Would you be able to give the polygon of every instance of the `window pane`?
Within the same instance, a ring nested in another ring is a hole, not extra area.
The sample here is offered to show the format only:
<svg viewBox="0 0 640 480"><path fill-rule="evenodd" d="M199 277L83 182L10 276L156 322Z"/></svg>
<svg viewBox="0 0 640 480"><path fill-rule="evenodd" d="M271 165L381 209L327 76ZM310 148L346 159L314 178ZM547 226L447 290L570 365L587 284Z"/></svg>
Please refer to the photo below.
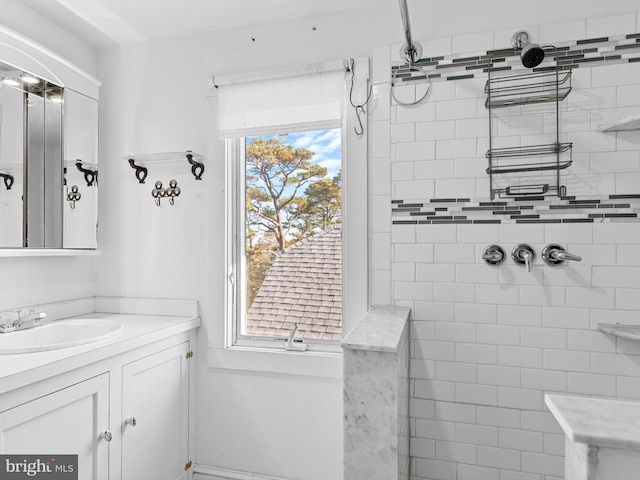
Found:
<svg viewBox="0 0 640 480"><path fill-rule="evenodd" d="M297 321L299 325L296 337L307 339L341 341L342 311L341 165L341 129L325 130L246 138L244 163L245 265L245 298L240 333L250 336L286 337Z"/></svg>

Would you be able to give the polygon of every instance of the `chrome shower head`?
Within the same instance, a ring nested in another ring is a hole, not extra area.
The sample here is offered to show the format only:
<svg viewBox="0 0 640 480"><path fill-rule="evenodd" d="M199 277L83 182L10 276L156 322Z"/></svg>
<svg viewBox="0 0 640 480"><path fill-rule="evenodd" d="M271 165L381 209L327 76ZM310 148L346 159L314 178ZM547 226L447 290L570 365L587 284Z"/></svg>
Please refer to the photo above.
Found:
<svg viewBox="0 0 640 480"><path fill-rule="evenodd" d="M544 50L538 45L530 42L528 33L525 31L518 31L512 37L511 42L514 49L521 49L520 55L523 66L527 68L532 68L538 66L543 60L545 56Z"/></svg>

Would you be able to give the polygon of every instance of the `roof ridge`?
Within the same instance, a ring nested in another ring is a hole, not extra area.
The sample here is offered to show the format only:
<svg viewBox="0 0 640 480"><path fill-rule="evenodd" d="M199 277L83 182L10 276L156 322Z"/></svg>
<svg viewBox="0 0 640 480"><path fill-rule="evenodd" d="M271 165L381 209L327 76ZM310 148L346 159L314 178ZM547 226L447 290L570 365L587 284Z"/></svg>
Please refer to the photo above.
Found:
<svg viewBox="0 0 640 480"><path fill-rule="evenodd" d="M296 248L302 247L307 243L314 241L323 236L336 230L341 230L341 223L336 224L331 224L326 228L320 231L307 236L297 242L294 243L285 248L284 252L281 252L281 254L286 253Z"/></svg>

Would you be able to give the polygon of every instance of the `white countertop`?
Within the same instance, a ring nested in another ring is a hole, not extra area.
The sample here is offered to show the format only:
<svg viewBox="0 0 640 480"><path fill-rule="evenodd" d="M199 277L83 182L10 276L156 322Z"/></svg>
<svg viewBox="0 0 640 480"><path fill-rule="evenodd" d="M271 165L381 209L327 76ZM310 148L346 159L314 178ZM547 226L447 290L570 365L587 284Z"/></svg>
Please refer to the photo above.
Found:
<svg viewBox="0 0 640 480"><path fill-rule="evenodd" d="M640 402L614 400L562 395L545 395L545 402L564 431L567 437L574 442L597 446L633 450L640 450Z"/></svg>
<svg viewBox="0 0 640 480"><path fill-rule="evenodd" d="M164 302L152 301L156 308L149 308L153 314L145 315L137 312L131 313L90 313L64 318L101 319L105 319L122 323L123 329L117 334L100 341L61 349L38 352L14 354L0 354L0 394L4 393L36 381L114 356L164 338L197 328L200 324L200 318L192 311L198 309L179 310L171 315L160 315L154 312ZM113 301L106 302L102 299L105 305L113 305ZM125 301L131 303L130 299Z"/></svg>
<svg viewBox="0 0 640 480"><path fill-rule="evenodd" d="M396 352L402 335L407 326L410 314L410 309L406 307L384 306L372 306L367 313L345 337L341 343L342 348L361 350L366 350L388 352Z"/></svg>

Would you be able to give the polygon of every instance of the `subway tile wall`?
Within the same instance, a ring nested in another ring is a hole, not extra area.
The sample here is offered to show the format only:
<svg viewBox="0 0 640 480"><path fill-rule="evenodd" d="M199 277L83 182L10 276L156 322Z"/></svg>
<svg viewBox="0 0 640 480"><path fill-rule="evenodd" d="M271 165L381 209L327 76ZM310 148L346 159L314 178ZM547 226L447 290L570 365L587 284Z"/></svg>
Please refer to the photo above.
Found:
<svg viewBox="0 0 640 480"><path fill-rule="evenodd" d="M489 187L485 172L488 129L482 79L443 81L435 84L428 102L408 109L390 102L390 66L398 61L399 44L374 50L374 102L369 114L371 179L371 294L373 303L411 306L410 396L411 471L412 479L465 480L555 480L563 477L564 435L543 402L545 392L640 400L640 342L613 338L596 330L599 323L640 324L640 222L533 224L477 224L393 225L391 213L393 200L424 202L432 198L458 198L487 199ZM575 69L572 98L561 114L561 133L574 143L574 163L566 179L570 195L602 195L616 193L640 193L640 131L594 135L597 125L640 112L640 63ZM548 43L640 31L639 15L635 14L527 27L534 41ZM423 41L424 57L508 47L509 38L519 27L509 29ZM483 247L495 242L508 252L518 243L529 243L538 254L530 273L509 259L500 266L489 266L480 258ZM502 135L528 140L547 131L547 118L528 123L516 116L500 127ZM539 257L546 244L559 243L584 260L555 267L546 266ZM422 94L420 84L396 93L402 102Z"/></svg>

